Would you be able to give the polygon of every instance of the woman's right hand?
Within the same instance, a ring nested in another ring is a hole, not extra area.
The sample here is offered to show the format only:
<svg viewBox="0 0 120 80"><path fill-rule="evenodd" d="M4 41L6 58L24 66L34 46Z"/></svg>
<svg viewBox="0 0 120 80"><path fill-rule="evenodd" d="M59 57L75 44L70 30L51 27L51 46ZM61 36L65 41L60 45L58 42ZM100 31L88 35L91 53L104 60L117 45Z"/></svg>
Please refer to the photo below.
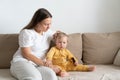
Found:
<svg viewBox="0 0 120 80"><path fill-rule="evenodd" d="M47 59L44 63L45 66L50 67L48 66L52 65L52 61L48 60Z"/></svg>

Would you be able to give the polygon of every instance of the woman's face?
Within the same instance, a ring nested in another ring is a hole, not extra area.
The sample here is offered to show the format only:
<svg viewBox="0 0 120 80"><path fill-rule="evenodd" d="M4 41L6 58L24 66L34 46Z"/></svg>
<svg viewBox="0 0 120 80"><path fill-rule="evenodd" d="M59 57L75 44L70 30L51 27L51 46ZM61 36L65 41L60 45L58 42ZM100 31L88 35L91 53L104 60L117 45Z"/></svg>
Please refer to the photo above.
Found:
<svg viewBox="0 0 120 80"><path fill-rule="evenodd" d="M40 31L45 32L50 28L51 25L52 19L52 18L47 18L37 24L36 29L37 32L42 32Z"/></svg>

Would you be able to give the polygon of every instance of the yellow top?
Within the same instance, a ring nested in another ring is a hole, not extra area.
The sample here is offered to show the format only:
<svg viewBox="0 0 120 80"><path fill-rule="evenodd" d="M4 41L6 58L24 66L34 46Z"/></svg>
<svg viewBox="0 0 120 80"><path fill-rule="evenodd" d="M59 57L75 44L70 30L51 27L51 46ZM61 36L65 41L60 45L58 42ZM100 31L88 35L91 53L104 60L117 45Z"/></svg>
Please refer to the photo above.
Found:
<svg viewBox="0 0 120 80"><path fill-rule="evenodd" d="M62 66L68 65L66 64L70 62L73 63L72 58L74 58L76 62L77 61L78 61L68 49L59 49L56 47L52 47L48 53L47 54L47 60L51 60L54 66L55 65L60 65L58 66L64 65Z"/></svg>

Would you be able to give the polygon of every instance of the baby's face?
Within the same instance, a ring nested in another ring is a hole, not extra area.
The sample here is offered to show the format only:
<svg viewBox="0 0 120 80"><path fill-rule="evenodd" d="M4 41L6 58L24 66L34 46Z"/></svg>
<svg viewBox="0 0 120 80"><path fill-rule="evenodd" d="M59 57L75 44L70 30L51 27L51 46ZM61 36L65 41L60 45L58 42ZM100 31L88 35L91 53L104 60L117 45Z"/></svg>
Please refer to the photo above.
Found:
<svg viewBox="0 0 120 80"><path fill-rule="evenodd" d="M68 38L67 37L63 37L59 39L56 39L56 46L58 49L62 49L67 47Z"/></svg>

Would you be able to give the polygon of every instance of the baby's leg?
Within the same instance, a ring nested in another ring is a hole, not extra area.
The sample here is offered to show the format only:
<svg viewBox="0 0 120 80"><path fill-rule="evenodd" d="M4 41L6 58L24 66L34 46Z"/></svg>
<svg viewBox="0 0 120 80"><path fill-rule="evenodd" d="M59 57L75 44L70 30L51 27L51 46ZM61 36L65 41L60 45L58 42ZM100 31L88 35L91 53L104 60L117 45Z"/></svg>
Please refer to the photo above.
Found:
<svg viewBox="0 0 120 80"><path fill-rule="evenodd" d="M59 66L55 65L50 65L49 67L53 69L53 71L57 74L61 72L61 68Z"/></svg>
<svg viewBox="0 0 120 80"><path fill-rule="evenodd" d="M52 68L58 76L65 77L65 76L69 76L69 75L66 71L62 71L62 68L56 65L51 65L50 68Z"/></svg>
<svg viewBox="0 0 120 80"><path fill-rule="evenodd" d="M94 71L95 70L95 66L89 66L80 64L76 66L72 66L71 70L80 71Z"/></svg>
<svg viewBox="0 0 120 80"><path fill-rule="evenodd" d="M94 66L88 66L88 71L94 71L96 67Z"/></svg>

